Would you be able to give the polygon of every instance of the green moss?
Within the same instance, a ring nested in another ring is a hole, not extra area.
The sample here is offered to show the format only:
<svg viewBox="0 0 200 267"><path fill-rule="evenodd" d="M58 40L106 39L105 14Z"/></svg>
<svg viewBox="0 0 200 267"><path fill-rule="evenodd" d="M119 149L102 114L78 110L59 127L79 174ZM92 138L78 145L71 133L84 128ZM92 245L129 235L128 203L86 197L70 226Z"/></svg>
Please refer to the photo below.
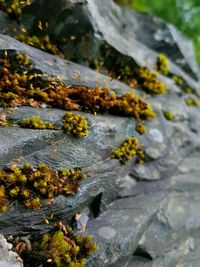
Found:
<svg viewBox="0 0 200 267"><path fill-rule="evenodd" d="M20 126L24 128L39 129L48 129L57 130L58 128L59 127L51 123L49 123L39 118L41 117L37 116L33 116L33 117L20 120L19 123Z"/></svg>
<svg viewBox="0 0 200 267"><path fill-rule="evenodd" d="M40 164L34 168L28 163L21 168L14 166L9 170L0 170L0 186L1 190L0 195L0 206L4 207L4 204L11 200L18 200L24 204L27 208L36 209L40 208L41 203L41 199L50 199L60 194L67 196L76 194L80 187L80 182L84 177L83 173L78 169L73 170L68 169L64 169L54 170L48 166L44 164Z"/></svg>
<svg viewBox="0 0 200 267"><path fill-rule="evenodd" d="M73 136L78 137L82 137L87 136L89 132L89 128L87 119L84 116L70 112L66 112L63 117L62 119L63 123L63 128L66 133Z"/></svg>
<svg viewBox="0 0 200 267"><path fill-rule="evenodd" d="M185 103L189 106L194 106L198 107L199 105L199 101L197 99L190 97L189 97L185 99Z"/></svg>
<svg viewBox="0 0 200 267"><path fill-rule="evenodd" d="M153 95L158 94L163 94L167 92L167 88L165 83L159 80L158 79L158 73L156 72L151 72L148 68L144 67L141 67L138 71L138 81L139 83L146 92Z"/></svg>
<svg viewBox="0 0 200 267"><path fill-rule="evenodd" d="M136 156L137 150L139 147L138 143L138 139L134 137L130 137L124 141L119 148L113 151L111 155L112 160L113 159L117 159L123 164L127 161L131 159L135 154Z"/></svg>
<svg viewBox="0 0 200 267"><path fill-rule="evenodd" d="M172 121L175 119L174 114L171 112L167 111L163 111L163 113L166 119Z"/></svg>
<svg viewBox="0 0 200 267"><path fill-rule="evenodd" d="M87 258L91 256L96 251L98 247L96 243L92 241L92 235L75 234L72 229L68 226L66 226L59 222L54 227L51 232L43 234L41 240L40 238L37 242L33 242L31 251L27 251L27 253L22 252L22 259L26 262L31 262L33 259L36 260L38 265L44 266L65 267L63 266L76 267L81 267L85 266Z"/></svg>
<svg viewBox="0 0 200 267"><path fill-rule="evenodd" d="M157 60L157 66L156 66L158 71L164 75L168 75L169 71L169 61L166 55L161 53L161 54L158 55Z"/></svg>

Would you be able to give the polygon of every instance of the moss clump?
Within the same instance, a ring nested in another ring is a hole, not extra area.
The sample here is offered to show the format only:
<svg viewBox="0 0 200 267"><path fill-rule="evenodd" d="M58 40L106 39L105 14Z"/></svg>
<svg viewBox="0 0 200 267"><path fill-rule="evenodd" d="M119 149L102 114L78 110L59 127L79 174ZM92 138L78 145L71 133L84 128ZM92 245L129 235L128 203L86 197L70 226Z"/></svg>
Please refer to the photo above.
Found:
<svg viewBox="0 0 200 267"><path fill-rule="evenodd" d="M6 197L5 186L1 185L0 188L0 212L6 212L8 209L8 202ZM0 172L0 178L1 176L1 170Z"/></svg>
<svg viewBox="0 0 200 267"><path fill-rule="evenodd" d="M73 136L78 137L82 137L87 136L89 132L89 128L87 119L84 116L70 112L66 112L63 117L62 119L63 123L63 128L66 133Z"/></svg>
<svg viewBox="0 0 200 267"><path fill-rule="evenodd" d="M43 102L52 107L60 108L68 110L79 110L95 114L108 112L114 114L133 117L138 120L142 119L146 120L155 117L153 110L145 101L137 96L133 93L127 93L121 96L116 96L114 92L110 92L107 88L98 88L92 89L81 86L70 87L60 81L53 79L55 78L45 76L46 80L43 80L41 75L33 73L33 67L26 56L21 54L19 55L13 55L8 58L10 52L5 51L4 55L0 60L1 65L0 74L0 107L14 107L24 105L39 105Z"/></svg>
<svg viewBox="0 0 200 267"><path fill-rule="evenodd" d="M126 164L124 163L129 160L135 155L136 155L138 148L139 148L138 139L134 137L130 137L124 141L119 148L113 151L111 155L112 160L113 159L118 159L122 164Z"/></svg>
<svg viewBox="0 0 200 267"><path fill-rule="evenodd" d="M58 47L57 46L51 39L50 35L46 34L39 36L33 35L35 36L29 36L28 33L21 33L16 36L16 38L20 41L26 43L30 45L46 51L56 55L60 55L62 54Z"/></svg>
<svg viewBox="0 0 200 267"><path fill-rule="evenodd" d="M58 128L59 127L51 123L49 123L39 118L41 117L37 116L33 116L33 117L20 120L19 123L20 126L24 128L39 129L48 129L57 130Z"/></svg>
<svg viewBox="0 0 200 267"><path fill-rule="evenodd" d="M69 169L65 169L53 170L48 166L44 164L40 164L34 168L28 163L21 168L14 166L9 170L0 170L0 186L2 190L2 200L6 197L6 201L13 200L17 200L21 201L27 208L38 209L41 204L41 198L50 199L60 194L66 195L72 195L76 194L80 187L80 182L84 177L83 173L78 169L71 170Z"/></svg>
<svg viewBox="0 0 200 267"><path fill-rule="evenodd" d="M173 75L172 78L176 84L176 85L181 86L182 86L184 81L183 81L182 77L175 75Z"/></svg>
<svg viewBox="0 0 200 267"><path fill-rule="evenodd" d="M174 121L175 118L173 113L169 111L163 111L163 114L167 120Z"/></svg>
<svg viewBox="0 0 200 267"><path fill-rule="evenodd" d="M136 156L137 154L137 158L136 162L140 164L143 164L145 159L145 154L144 150L143 150L139 148L138 150L137 148Z"/></svg>
<svg viewBox="0 0 200 267"><path fill-rule="evenodd" d="M138 71L138 81L139 83L146 92L154 95L155 94L163 94L167 92L166 84L163 82L158 80L158 73L156 72L152 72L147 68L145 67L141 67Z"/></svg>
<svg viewBox="0 0 200 267"><path fill-rule="evenodd" d="M30 5L30 0L22 0L24 1L18 0L0 0L0 9L5 12L9 14L12 17L18 20L20 20L22 15L23 8L29 5Z"/></svg>
<svg viewBox="0 0 200 267"><path fill-rule="evenodd" d="M185 103L189 106L194 106L198 107L199 105L199 101L197 99L190 97L189 97L185 99Z"/></svg>
<svg viewBox="0 0 200 267"><path fill-rule="evenodd" d="M43 234L41 239L36 242L33 242L31 251L25 250L22 252L21 256L26 264L33 262L31 266L35 266L35 262L37 261L37 266L50 267L62 267L66 266L73 267L81 267L85 266L87 258L91 256L95 252L98 247L96 243L92 241L92 235L75 234L72 229L68 226L63 225L61 222L56 224L51 232Z"/></svg>
<svg viewBox="0 0 200 267"><path fill-rule="evenodd" d="M169 73L169 61L166 55L161 53L161 54L158 55L157 60L157 64L156 66L158 71L164 75L168 75Z"/></svg>
<svg viewBox="0 0 200 267"><path fill-rule="evenodd" d="M141 135L145 134L147 132L147 128L145 127L143 122L138 122L136 125L135 130Z"/></svg>

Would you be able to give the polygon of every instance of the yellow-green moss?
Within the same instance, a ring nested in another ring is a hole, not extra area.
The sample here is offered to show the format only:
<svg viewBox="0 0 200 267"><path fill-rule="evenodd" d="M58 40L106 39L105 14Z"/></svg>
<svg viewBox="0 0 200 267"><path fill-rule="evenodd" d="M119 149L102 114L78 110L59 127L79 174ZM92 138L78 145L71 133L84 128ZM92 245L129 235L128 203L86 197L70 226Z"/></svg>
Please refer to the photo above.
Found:
<svg viewBox="0 0 200 267"><path fill-rule="evenodd" d="M20 126L24 128L39 129L48 129L57 130L58 128L59 127L51 123L49 123L39 118L41 117L37 116L33 116L33 117L20 120L19 123Z"/></svg>
<svg viewBox="0 0 200 267"><path fill-rule="evenodd" d="M138 81L139 83L146 92L150 94L163 94L167 92L167 89L166 84L158 79L158 73L156 72L151 72L148 68L144 67L141 67L138 71Z"/></svg>
<svg viewBox="0 0 200 267"><path fill-rule="evenodd" d="M199 101L197 99L190 97L189 97L185 99L185 103L189 106L194 106L198 107L199 105Z"/></svg>
<svg viewBox="0 0 200 267"><path fill-rule="evenodd" d="M181 86L183 85L183 81L182 77L175 75L173 75L172 79L173 79L176 84L176 85Z"/></svg>
<svg viewBox="0 0 200 267"><path fill-rule="evenodd" d="M131 159L137 152L138 147L139 149L138 139L134 137L130 137L124 141L119 148L113 151L111 155L112 160L113 159L117 159L123 164L127 161Z"/></svg>
<svg viewBox="0 0 200 267"><path fill-rule="evenodd" d="M1 187L0 198L0 206L4 207L5 205L1 203L6 203L10 200L14 200L16 199L20 201L28 208L37 209L40 207L42 198L50 199L60 194L66 195L73 195L79 190L80 186L80 182L84 177L83 173L78 169L73 170L68 169L64 169L54 170L48 166L44 164L39 164L34 168L29 164L27 163L21 168L14 166L9 170L0 170L0 189Z"/></svg>
<svg viewBox="0 0 200 267"><path fill-rule="evenodd" d="M19 20L21 19L22 13L24 7L30 5L30 0L9 0L0 0L0 9L16 19Z"/></svg>
<svg viewBox="0 0 200 267"><path fill-rule="evenodd" d="M39 265L43 266L47 266L48 262L50 264L48 266L65 267L63 266L76 267L84 267L86 263L87 258L91 256L96 251L98 247L96 243L92 241L92 236L88 234L89 235L78 234L74 233L72 229L68 226L65 226L60 222L55 225L53 229L48 233L43 234L41 238L37 242L33 242L31 251L28 251L28 253L22 253L22 259L30 263L33 259L37 260Z"/></svg>
<svg viewBox="0 0 200 267"><path fill-rule="evenodd" d="M138 148L136 152L137 158L136 162L140 164L143 164L145 159L145 154L144 150L143 150L139 148L139 150Z"/></svg>
<svg viewBox="0 0 200 267"><path fill-rule="evenodd" d="M169 71L169 61L166 55L161 53L161 54L158 55L157 60L157 66L156 66L158 71L164 75L168 75Z"/></svg>
<svg viewBox="0 0 200 267"><path fill-rule="evenodd" d="M63 122L63 128L66 133L73 136L78 137L82 137L87 136L89 132L89 128L87 119L84 116L70 112L66 112L63 116L62 120Z"/></svg>
<svg viewBox="0 0 200 267"><path fill-rule="evenodd" d="M136 125L135 130L141 135L145 134L147 132L147 128L145 127L143 122L138 122Z"/></svg>
<svg viewBox="0 0 200 267"><path fill-rule="evenodd" d="M163 111L163 113L166 119L172 121L175 119L174 114L172 112L168 111Z"/></svg>
<svg viewBox="0 0 200 267"><path fill-rule="evenodd" d="M26 43L30 45L46 51L56 55L60 54L60 55L62 54L58 47L57 46L51 39L51 37L47 34L46 34L39 36L33 35L35 36L29 36L28 33L21 33L16 36L16 38L20 41Z"/></svg>

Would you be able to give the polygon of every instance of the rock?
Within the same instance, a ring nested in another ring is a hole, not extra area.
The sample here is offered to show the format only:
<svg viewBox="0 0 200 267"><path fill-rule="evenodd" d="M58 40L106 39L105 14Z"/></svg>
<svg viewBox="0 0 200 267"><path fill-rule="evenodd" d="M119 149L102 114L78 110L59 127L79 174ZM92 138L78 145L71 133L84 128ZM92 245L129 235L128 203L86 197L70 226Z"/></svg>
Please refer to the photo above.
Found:
<svg viewBox="0 0 200 267"><path fill-rule="evenodd" d="M159 79L166 83L168 90L166 94L155 96L146 95L138 86L134 92L153 106L157 117L145 123L148 132L142 136L135 131L136 120L109 114L96 115L84 113L89 123L90 131L88 136L80 139L66 135L62 130L39 130L23 129L16 125L19 120L36 115L61 127L64 110L53 108L18 107L7 118L13 122L15 127L0 128L0 167L8 167L13 164L22 164L27 161L34 165L43 162L54 168L81 168L88 178L81 182L80 191L73 197L57 196L51 205L42 204L41 210L37 211L26 210L20 203L10 203L10 212L0 214L0 233L6 235L27 235L33 238L50 229L50 225L44 223L44 218L54 214L51 224L58 220L71 224L76 213L81 214L83 219L73 224L78 233L87 223L86 232L92 233L100 248L88 261L86 266L125 267L195 267L200 266L199 254L200 236L199 196L200 184L199 179L200 137L199 107L186 105L186 100L189 96L199 101L199 71L197 67L191 43L172 26L150 16L122 9L111 1L73 0L50 1L42 0L33 0L31 5L25 9L19 27L26 27L33 34L38 33L38 20L49 22L48 33L55 39L66 37L71 40L59 45L66 56L81 65L47 53L22 43L2 33L6 33L13 37L10 26L16 23L5 14L0 13L0 20L5 27L0 27L0 56L7 50L10 53L23 53L29 56L35 72L61 77L67 85L83 85L91 88L107 87L118 95L122 95L130 91L129 86L82 65L89 65L94 60L109 60L114 66L121 62L132 69L139 66L147 66L153 69L159 52L165 52L170 59L170 72L181 76L189 86L197 90L187 95L170 77L159 75ZM133 135L138 138L145 152L145 161L143 165L136 163L135 158L123 166L116 160L110 160L110 154L128 137ZM172 112L173 120L166 119L165 112Z"/></svg>

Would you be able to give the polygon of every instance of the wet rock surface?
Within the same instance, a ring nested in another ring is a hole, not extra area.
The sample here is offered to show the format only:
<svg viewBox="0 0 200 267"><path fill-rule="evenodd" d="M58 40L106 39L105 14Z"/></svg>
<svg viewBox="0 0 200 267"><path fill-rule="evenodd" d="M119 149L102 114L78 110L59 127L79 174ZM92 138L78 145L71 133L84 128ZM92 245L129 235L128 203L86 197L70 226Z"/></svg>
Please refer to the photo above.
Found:
<svg viewBox="0 0 200 267"><path fill-rule="evenodd" d="M167 94L151 97L143 93L140 88L136 88L136 94L146 97L146 101L154 107L156 118L144 123L147 128L147 133L141 137L135 130L136 121L130 118L107 114L98 115L76 112L85 116L89 123L89 135L81 139L69 136L61 130L43 130L23 129L18 126L19 120L33 116L38 116L61 127L64 110L52 108L17 107L7 118L15 124L11 127L0 127L0 168L7 167L17 163L20 167L26 160L34 166L42 162L54 168L81 168L88 177L81 182L80 191L73 197L57 196L51 205L44 203L39 211L26 210L20 203L10 203L10 212L0 213L0 233L6 235L36 236L48 230L51 226L44 223L44 219L54 214L51 224L59 220L72 224L75 213L83 213L89 220L85 231L91 233L99 245L99 250L87 261L87 266L134 267L200 267L199 251L200 239L200 211L200 138L199 107L186 105L185 98L192 97L198 100L198 95L186 94L169 77L159 76L167 84L168 90ZM191 44L174 28L150 16L121 9L111 1L74 1L70 0L54 1L38 0L24 10L21 24L29 27L32 32L37 32L36 27L38 20L49 20L49 31L56 39L65 36L77 36L74 41L63 44L62 49L69 58L86 65L96 57L102 57L101 47L105 45L114 58L118 59L132 67L144 65L153 68L159 51L166 53L170 59L170 71L181 76L189 85L198 90L200 86L198 79L199 71L196 65ZM65 60L24 44L4 34L14 35L9 30L16 23L5 14L0 15L2 21L8 27L0 30L0 55L6 50L28 55L36 72L61 77L66 84L87 86L91 88L100 87L108 87L119 95L129 92L130 88L125 84L82 65ZM146 156L144 164L136 164L135 157L124 166L117 161L110 158L113 149L118 148L125 139L133 134L144 146ZM167 120L163 114L166 110L174 114L174 120Z"/></svg>

